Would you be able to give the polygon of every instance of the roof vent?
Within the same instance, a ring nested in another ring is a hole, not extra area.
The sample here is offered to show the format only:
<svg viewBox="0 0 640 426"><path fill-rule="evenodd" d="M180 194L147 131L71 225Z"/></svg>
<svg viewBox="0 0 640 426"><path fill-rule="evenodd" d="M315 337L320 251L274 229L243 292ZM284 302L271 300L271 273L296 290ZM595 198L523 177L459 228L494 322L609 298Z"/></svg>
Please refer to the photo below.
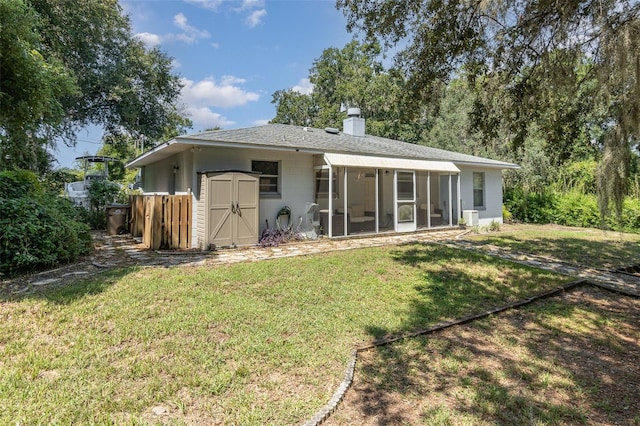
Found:
<svg viewBox="0 0 640 426"><path fill-rule="evenodd" d="M339 129L335 128L327 127L326 129L325 127L325 132L332 134L339 134Z"/></svg>
<svg viewBox="0 0 640 426"><path fill-rule="evenodd" d="M360 108L356 108L354 107L352 108L348 108L347 113L348 116L351 117L360 117L361 112Z"/></svg>

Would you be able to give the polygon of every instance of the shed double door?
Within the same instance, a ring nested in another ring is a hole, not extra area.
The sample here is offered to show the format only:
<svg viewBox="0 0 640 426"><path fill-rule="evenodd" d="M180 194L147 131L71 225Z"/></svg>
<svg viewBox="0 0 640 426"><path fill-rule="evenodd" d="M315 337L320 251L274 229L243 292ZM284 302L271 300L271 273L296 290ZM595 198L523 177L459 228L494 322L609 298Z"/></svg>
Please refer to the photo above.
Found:
<svg viewBox="0 0 640 426"><path fill-rule="evenodd" d="M233 172L209 175L207 185L208 189L207 198L207 235L208 243L220 247L237 245L237 246L254 244L258 243L259 201L259 179L257 175Z"/></svg>

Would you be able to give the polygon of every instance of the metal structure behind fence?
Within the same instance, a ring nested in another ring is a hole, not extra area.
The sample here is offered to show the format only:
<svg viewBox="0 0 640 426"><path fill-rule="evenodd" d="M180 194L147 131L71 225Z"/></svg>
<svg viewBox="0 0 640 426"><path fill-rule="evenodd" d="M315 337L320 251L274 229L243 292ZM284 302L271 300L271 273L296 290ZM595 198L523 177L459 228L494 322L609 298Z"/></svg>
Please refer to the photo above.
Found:
<svg viewBox="0 0 640 426"><path fill-rule="evenodd" d="M191 230L192 200L191 195L131 195L129 199L130 211L130 232L135 237L142 237L144 245L150 249L186 249L191 248Z"/></svg>

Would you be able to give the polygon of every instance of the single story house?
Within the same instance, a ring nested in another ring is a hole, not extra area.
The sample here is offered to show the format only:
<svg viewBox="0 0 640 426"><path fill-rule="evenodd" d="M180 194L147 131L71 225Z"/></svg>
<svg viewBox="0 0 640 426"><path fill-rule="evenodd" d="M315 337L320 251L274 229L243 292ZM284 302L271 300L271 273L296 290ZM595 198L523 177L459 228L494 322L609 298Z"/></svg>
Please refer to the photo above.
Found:
<svg viewBox="0 0 640 426"><path fill-rule="evenodd" d="M427 228L456 226L463 215L470 225L482 225L495 221L502 222L502 170L519 167L513 164L365 134L365 120L359 117L359 110L351 109L341 131L331 128L323 129L277 124L270 124L248 128L213 131L177 137L146 152L130 162L127 167L141 169L141 186L145 194L189 194L193 196L192 227L192 246L203 248L256 244L264 227L289 226L313 234L321 233L331 237L387 232L408 232Z"/></svg>

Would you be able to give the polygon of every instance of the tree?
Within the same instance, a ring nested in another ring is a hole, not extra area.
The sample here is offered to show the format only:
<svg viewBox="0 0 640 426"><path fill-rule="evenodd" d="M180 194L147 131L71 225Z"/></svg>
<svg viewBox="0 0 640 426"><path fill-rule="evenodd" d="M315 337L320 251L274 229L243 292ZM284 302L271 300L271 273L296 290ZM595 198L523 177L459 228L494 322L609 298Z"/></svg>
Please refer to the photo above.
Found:
<svg viewBox="0 0 640 426"><path fill-rule="evenodd" d="M472 128L471 113L474 106L474 93L465 78L455 78L445 88L437 111L433 117L429 130L425 132L424 137L425 142L434 147L473 155L490 156L495 156L495 153L488 153L482 142L482 135Z"/></svg>
<svg viewBox="0 0 640 426"><path fill-rule="evenodd" d="M171 71L171 58L158 49L147 50L141 42L133 37L128 18L124 15L116 0L88 0L80 2L72 0L0 0L3 7L9 9L12 15L1 13L3 28L14 23L13 15L22 15L21 33L11 39L2 31L1 58L14 50L21 40L28 40L21 52L29 52L33 58L42 58L40 69L50 73L24 73L28 69L17 61L3 62L2 110L7 112L0 124L3 136L2 149L23 152L24 140L30 141L41 158L46 144L54 144L54 137L62 137L66 144L74 144L76 130L90 123L100 125L110 134L126 133L136 140L144 140L147 146L166 133L169 128L180 129L185 125L190 125L176 105L181 88L180 78ZM15 97L9 98L4 95L8 85L5 75L21 75L20 87L42 92L49 96L23 96L21 100L28 113L22 118L24 132L19 132L20 126L11 125L18 115L10 110L18 102ZM32 168L40 162L19 161L20 157L11 155L12 166ZM43 104L47 109L43 113L35 109ZM64 78L64 84L57 80Z"/></svg>
<svg viewBox="0 0 640 426"><path fill-rule="evenodd" d="M593 142L587 136L593 128L600 127L604 152L601 170L602 207L604 212L612 200L619 215L627 181L630 148L637 146L640 132L640 3L636 0L571 0L560 2L505 0L493 2L458 0L337 0L337 6L345 11L349 30L360 29L371 39L380 39L389 47L401 42L404 46L396 56L396 66L407 77L407 88L415 99L424 101L433 88L449 80L462 67L474 84L480 81L482 94L477 105L476 115L487 132L501 124L513 133L514 150L523 144L534 121L546 137L566 142L580 140L585 146ZM546 148L555 148L558 159L569 158L575 143L548 144Z"/></svg>
<svg viewBox="0 0 640 426"><path fill-rule="evenodd" d="M276 116L271 122L319 127L340 127L345 116L340 107L358 107L367 119L367 130L369 134L415 142L419 141L425 123L420 114L414 114L409 107L405 108L404 80L392 70L385 69L381 61L381 49L377 42L365 43L353 40L341 49L335 48L325 49L319 58L315 60L310 71L309 80L314 86L313 92L307 95L290 90L280 90L274 93L272 103L276 104Z"/></svg>
<svg viewBox="0 0 640 426"><path fill-rule="evenodd" d="M305 126L322 127L318 113L318 108L312 95L298 92L291 89L277 90L272 96L272 103L276 105L276 115L271 121L271 123L277 123L301 126Z"/></svg>
<svg viewBox="0 0 640 426"><path fill-rule="evenodd" d="M102 139L103 146L98 150L97 154L116 158L122 161L113 163L109 169L109 179L115 181L127 184L134 182L139 171L135 170L127 170L124 166L129 160L142 154L144 150L154 146L155 140L150 140L143 134L137 134L122 128L118 128L106 133ZM191 121L177 114L169 114L167 117L167 122L161 133L154 131L158 140L169 140L186 133L186 128L190 126Z"/></svg>
<svg viewBox="0 0 640 426"><path fill-rule="evenodd" d="M9 169L13 165L41 169L50 161L44 147L49 139L57 134L64 121L66 111L63 102L63 98L73 96L77 93L76 80L58 57L44 48L42 38L38 32L33 30L39 25L38 15L21 0L0 0L0 169Z"/></svg>

